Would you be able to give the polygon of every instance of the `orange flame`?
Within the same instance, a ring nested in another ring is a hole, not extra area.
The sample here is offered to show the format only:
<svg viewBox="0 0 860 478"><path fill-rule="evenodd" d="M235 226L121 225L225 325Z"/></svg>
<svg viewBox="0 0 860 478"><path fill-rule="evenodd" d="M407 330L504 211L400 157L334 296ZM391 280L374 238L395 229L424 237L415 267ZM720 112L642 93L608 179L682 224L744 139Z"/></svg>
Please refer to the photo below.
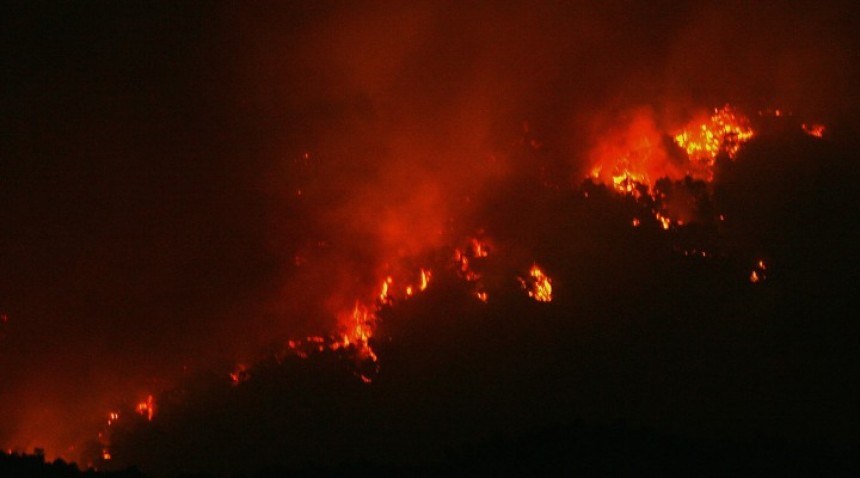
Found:
<svg viewBox="0 0 860 478"><path fill-rule="evenodd" d="M377 362L377 356L369 344L369 340L373 335L377 319L375 313L358 301L356 301L352 311L343 318L341 322L345 324L346 330L342 335L342 344L346 346L354 343L358 348L360 357L364 358L368 358L374 362Z"/></svg>
<svg viewBox="0 0 860 478"><path fill-rule="evenodd" d="M692 122L680 132L674 135L675 143L686 151L690 161L703 162L712 167L716 157L721 151L725 151L730 158L734 159L741 145L751 139L754 135L747 118L734 110L731 106L727 105L722 108L715 108L709 118Z"/></svg>
<svg viewBox="0 0 860 478"><path fill-rule="evenodd" d="M243 364L237 364L236 368L231 372L229 374L230 379L233 386L237 386L246 381L250 378L250 374L247 367Z"/></svg>
<svg viewBox="0 0 860 478"><path fill-rule="evenodd" d="M758 260L750 274L749 279L751 283L758 283L766 279L767 266L763 260Z"/></svg>
<svg viewBox="0 0 860 478"><path fill-rule="evenodd" d="M803 123L801 126L804 132L809 135L818 138L823 138L826 129L824 125L818 124L809 124Z"/></svg>
<svg viewBox="0 0 860 478"><path fill-rule="evenodd" d="M420 280L419 291L425 291L429 284L431 277L431 273L429 270L421 269L420 274Z"/></svg>
<svg viewBox="0 0 860 478"><path fill-rule="evenodd" d="M155 413L155 404L153 395L148 395L145 401L138 403L136 409L137 413L141 415L146 417L148 421L152 421Z"/></svg>
<svg viewBox="0 0 860 478"><path fill-rule="evenodd" d="M540 302L548 302L552 301L552 281L536 264L531 267L529 274L529 279L519 279L522 286L527 292L530 297Z"/></svg>

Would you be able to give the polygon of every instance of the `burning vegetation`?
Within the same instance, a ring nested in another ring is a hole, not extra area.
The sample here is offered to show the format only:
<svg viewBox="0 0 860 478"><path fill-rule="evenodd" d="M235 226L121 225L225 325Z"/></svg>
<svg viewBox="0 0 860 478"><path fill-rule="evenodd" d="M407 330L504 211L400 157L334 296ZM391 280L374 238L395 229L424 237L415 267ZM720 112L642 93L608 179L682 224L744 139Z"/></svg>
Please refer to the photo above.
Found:
<svg viewBox="0 0 860 478"><path fill-rule="evenodd" d="M173 460L215 467L248 455L269 463L282 452L305 462L372 457L428 460L432 450L544 423L631 413L631 419L675 430L695 422L701 435L728 430L749 436L781 429L778 417L801 417L798 434L848 428L806 404L826 403L831 411L857 401L825 365L851 363L855 326L841 310L857 310L845 289L855 281L856 149L854 28L840 8L694 4L681 6L514 2L505 6L451 3L348 5L140 7L30 9L7 25L14 56L1 169L4 236L0 245L0 367L10 388L0 393L0 444L109 467Z"/></svg>
<svg viewBox="0 0 860 478"><path fill-rule="evenodd" d="M296 367L295 359L314 363L330 355L361 385L371 387L387 367L398 367L386 359L379 347L398 338L388 335L404 325L389 322L399 320L400 311L429 306L423 296L453 287L461 289L475 300L488 306L496 300L506 304L515 285L537 303L554 304L558 293L567 298L582 291L556 290L553 278L534 261L533 254L558 258L558 253L537 249L526 251L511 240L508 232L495 226L502 235L496 240L493 228L453 229L444 233L450 242L436 242L430 247L397 250L397 254L382 254L382 263L374 267L366 286L357 288L350 307L336 311L333 329L327 334L288 338L273 357L279 367ZM664 239L670 242L672 253L690 260L732 262L730 248L720 242L720 229L726 227L727 213L715 207L714 171L721 156L728 161L742 161L742 147L756 136L748 119L737 109L725 106L687 124L679 130L657 130L657 120L649 113L642 113L620 130L620 141L610 144L604 141L593 151L600 152L587 182L571 186L567 193L542 180L539 195L562 202L567 195L575 196L582 211L600 207L600 200L628 204L630 230L672 232ZM260 372L254 369L265 365L238 364L229 375L229 383L238 390L252 387ZM138 415L152 423L155 414L155 398L150 395L135 408ZM767 278L768 267L763 260L757 260L747 278L755 285ZM320 257L299 251L293 264L299 270L308 270ZM103 463L112 460L109 433L103 435ZM108 430L119 424L119 412L110 412ZM323 252L333 247L335 243L320 239L316 245ZM314 198L308 193L300 200L306 205ZM341 304L342 291L334 291Z"/></svg>

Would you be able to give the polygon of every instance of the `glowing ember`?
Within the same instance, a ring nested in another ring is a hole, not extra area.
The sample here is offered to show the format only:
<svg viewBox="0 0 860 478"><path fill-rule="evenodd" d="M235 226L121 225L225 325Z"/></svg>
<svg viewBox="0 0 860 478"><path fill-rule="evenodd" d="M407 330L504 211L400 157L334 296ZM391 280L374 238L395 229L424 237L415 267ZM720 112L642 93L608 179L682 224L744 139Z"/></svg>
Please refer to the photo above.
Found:
<svg viewBox="0 0 860 478"><path fill-rule="evenodd" d="M805 123L801 125L804 132L809 135L818 138L823 138L825 131L825 126L820 124L807 124Z"/></svg>
<svg viewBox="0 0 860 478"><path fill-rule="evenodd" d="M137 404L136 411L139 414L146 417L148 421L152 421L155 413L155 406L154 399L152 395L148 395L145 401L143 401Z"/></svg>
<svg viewBox="0 0 860 478"><path fill-rule="evenodd" d="M383 282L381 287L381 291L378 297L380 302L383 304L391 304L392 298L389 293L389 289L393 282L393 278L391 276L387 276Z"/></svg>
<svg viewBox="0 0 860 478"><path fill-rule="evenodd" d="M431 277L431 273L429 270L421 269L420 274L420 280L419 291L425 291L429 284Z"/></svg>
<svg viewBox="0 0 860 478"><path fill-rule="evenodd" d="M668 230L670 228L671 224L671 219L659 213L655 213L655 217L661 224L661 225L664 230Z"/></svg>
<svg viewBox="0 0 860 478"><path fill-rule="evenodd" d="M675 142L686 151L691 161L701 161L711 166L719 152L725 151L730 158L734 158L742 143L749 141L754 135L747 118L727 105L720 109L715 109L713 114L705 121L695 121L690 124L682 131L674 135Z"/></svg>
<svg viewBox="0 0 860 478"><path fill-rule="evenodd" d="M109 450L109 449L106 448L102 450L102 459L106 461L110 461L112 458L112 456Z"/></svg>
<svg viewBox="0 0 860 478"><path fill-rule="evenodd" d="M107 425L110 427L115 422L119 419L119 413L117 412L109 412L108 417Z"/></svg>
<svg viewBox="0 0 860 478"><path fill-rule="evenodd" d="M551 280L535 263L531 268L529 272L529 279L520 278L519 280L523 288L527 291L528 295L537 301L542 302L548 302L552 301L552 287Z"/></svg>
<svg viewBox="0 0 860 478"><path fill-rule="evenodd" d="M472 248L473 257L479 258L480 257L488 257L489 251L487 244L484 243L475 238L470 239L471 250Z"/></svg>
<svg viewBox="0 0 860 478"><path fill-rule="evenodd" d="M758 283L766 279L766 275L767 267L763 260L758 260L750 274L749 279L750 283Z"/></svg>
<svg viewBox="0 0 860 478"><path fill-rule="evenodd" d="M246 381L250 378L250 373L247 367L243 364L238 364L234 370L229 375L231 382L232 386L237 386Z"/></svg>
<svg viewBox="0 0 860 478"><path fill-rule="evenodd" d="M632 222L632 226L635 227L639 227L640 223L640 220L637 218L633 218Z"/></svg>
<svg viewBox="0 0 860 478"><path fill-rule="evenodd" d="M487 292L482 291L478 291L477 293L476 291L476 297L481 301L485 303L489 302L488 301L488 296Z"/></svg>

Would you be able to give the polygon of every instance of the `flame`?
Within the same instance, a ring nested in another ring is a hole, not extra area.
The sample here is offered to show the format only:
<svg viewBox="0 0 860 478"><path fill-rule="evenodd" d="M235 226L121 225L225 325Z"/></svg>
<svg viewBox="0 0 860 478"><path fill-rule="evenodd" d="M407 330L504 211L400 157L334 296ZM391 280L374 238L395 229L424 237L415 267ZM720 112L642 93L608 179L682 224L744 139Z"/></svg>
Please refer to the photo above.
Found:
<svg viewBox="0 0 860 478"><path fill-rule="evenodd" d="M479 291L475 293L475 294L478 299L483 302L486 303L488 302L488 293L484 291Z"/></svg>
<svg viewBox="0 0 860 478"><path fill-rule="evenodd" d="M343 317L342 320L346 330L341 337L341 345L345 346L354 345L358 348L359 357L363 358L367 358L374 362L377 362L377 357L374 351L370 346L369 341L373 334L376 324L377 318L374 312L357 300L356 301L352 311Z"/></svg>
<svg viewBox="0 0 860 478"><path fill-rule="evenodd" d="M420 271L420 280L419 291L425 291L429 284L432 275L430 271L422 268Z"/></svg>
<svg viewBox="0 0 860 478"><path fill-rule="evenodd" d="M644 195L653 202L662 202L667 198L655 190L656 181L665 178L675 182L687 178L709 182L713 181L715 160L722 153L731 159L735 158L742 145L754 137L754 132L747 117L729 105L700 114L687 124L677 128L663 128L652 110L642 109L629 112L614 129L609 129L599 138L589 154L592 164L588 171L590 180L605 184L620 194L639 200ZM673 224L680 226L690 219L684 212L675 210L664 203L662 207L653 210L653 214L664 230L669 230ZM670 138L680 150L674 150L667 142ZM637 228L640 221L636 217L631 224Z"/></svg>
<svg viewBox="0 0 860 478"><path fill-rule="evenodd" d="M391 304L392 299L389 293L389 288L393 282L393 278L391 276L387 276L383 281L381 287L381 291L378 297L380 302L384 304Z"/></svg>
<svg viewBox="0 0 860 478"><path fill-rule="evenodd" d="M655 213L655 218L659 221L661 225L664 230L668 230L670 228L671 224L671 219L668 217L658 212L659 213Z"/></svg>
<svg viewBox="0 0 860 478"><path fill-rule="evenodd" d="M672 133L659 127L653 113L649 110L634 111L627 123L604 134L598 141L591 153L592 163L588 177L613 187L618 193L638 195L637 184L652 189L654 180L665 177L678 181L687 175L709 181L713 178L712 168L719 153L725 152L729 158L734 159L742 144L750 140L754 135L748 118L728 105L721 108L716 108L709 114L702 114ZM674 160L663 146L663 139L668 135L686 154L686 162L679 164Z"/></svg>
<svg viewBox="0 0 860 478"><path fill-rule="evenodd" d="M809 135L818 138L823 138L826 129L824 125L818 124L809 124L803 123L801 126L804 132Z"/></svg>
<svg viewBox="0 0 860 478"><path fill-rule="evenodd" d="M552 301L552 280L544 273L540 267L535 264L531 268L529 272L529 279L519 278L521 285L527 292L529 296L539 302L548 302Z"/></svg>
<svg viewBox="0 0 860 478"><path fill-rule="evenodd" d="M246 365L239 363L235 368L229 375L231 382L232 386L237 386L246 381L250 378L250 374Z"/></svg>
<svg viewBox="0 0 860 478"><path fill-rule="evenodd" d="M477 238L471 238L470 243L474 257L479 258L488 257L489 253L489 249L487 244L478 240Z"/></svg>
<svg viewBox="0 0 860 478"><path fill-rule="evenodd" d="M753 269L750 274L749 279L750 283L758 283L766 279L766 275L767 267L765 261L760 259L756 263Z"/></svg>
<svg viewBox="0 0 860 478"><path fill-rule="evenodd" d="M155 413L155 404L153 395L149 394L145 400L137 404L136 410L138 414L146 417L148 421L152 421Z"/></svg>
<svg viewBox="0 0 860 478"><path fill-rule="evenodd" d="M715 108L712 115L706 119L695 120L673 136L676 144L686 151L690 161L703 162L709 166L713 165L715 159L721 151L725 151L730 159L734 159L741 145L755 136L748 119L727 104L722 108Z"/></svg>

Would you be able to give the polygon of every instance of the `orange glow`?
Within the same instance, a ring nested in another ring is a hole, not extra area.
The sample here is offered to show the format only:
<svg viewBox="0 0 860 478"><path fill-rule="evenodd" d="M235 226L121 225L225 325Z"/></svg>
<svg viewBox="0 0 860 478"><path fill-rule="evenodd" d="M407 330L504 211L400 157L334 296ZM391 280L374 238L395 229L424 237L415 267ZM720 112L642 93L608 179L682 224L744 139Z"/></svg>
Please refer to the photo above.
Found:
<svg viewBox="0 0 860 478"><path fill-rule="evenodd" d="M632 226L634 227L638 227L640 224L640 220L637 218L633 218L632 222Z"/></svg>
<svg viewBox="0 0 860 478"><path fill-rule="evenodd" d="M674 135L675 143L686 151L690 161L703 162L711 166L719 152L725 151L730 159L734 158L742 143L749 141L754 135L747 118L728 105L722 108L716 109L709 118L695 120L689 124L681 131Z"/></svg>
<svg viewBox="0 0 860 478"><path fill-rule="evenodd" d="M823 138L826 129L824 125L818 124L808 124L804 123L802 126L803 131L807 134L814 137L819 138Z"/></svg>
<svg viewBox="0 0 860 478"><path fill-rule="evenodd" d="M672 163L663 145L663 140L666 134L659 128L653 111L646 109L632 111L621 117L613 127L603 130L597 138L589 154L591 165L588 176L594 181L606 184L622 194L638 194L637 185L641 184L650 187L653 181L667 175L680 180L685 172Z"/></svg>
<svg viewBox="0 0 860 478"><path fill-rule="evenodd" d="M487 292L482 291L478 291L477 293L476 291L476 297L483 302L486 303L488 302L488 296Z"/></svg>
<svg viewBox="0 0 860 478"><path fill-rule="evenodd" d="M102 459L106 461L110 461L112 458L110 451L106 448L102 450Z"/></svg>
<svg viewBox="0 0 860 478"><path fill-rule="evenodd" d="M531 267L529 274L529 279L519 279L522 287L527 290L528 296L540 302L548 302L552 301L552 281L536 264Z"/></svg>
<svg viewBox="0 0 860 478"><path fill-rule="evenodd" d="M381 291L378 297L380 302L384 304L391 304L392 300L391 296L389 294L389 288L393 282L393 278L391 276L387 276L383 282L381 287Z"/></svg>
<svg viewBox="0 0 860 478"><path fill-rule="evenodd" d="M429 284L431 277L431 273L429 270L421 269L420 274L420 280L419 291L425 291Z"/></svg>
<svg viewBox="0 0 860 478"><path fill-rule="evenodd" d="M110 427L115 422L119 419L119 413L117 412L109 412L108 417L107 425Z"/></svg>
<svg viewBox="0 0 860 478"><path fill-rule="evenodd" d="M229 374L230 379L233 386L237 386L246 381L250 378L250 374L247 367L243 364L238 364L234 370Z"/></svg>
<svg viewBox="0 0 860 478"><path fill-rule="evenodd" d="M476 238L472 238L470 242L472 248L473 256L477 258L482 257L488 257L489 253L487 244L483 243Z"/></svg>
<svg viewBox="0 0 860 478"><path fill-rule="evenodd" d="M141 415L146 417L148 421L152 421L155 413L155 404L153 395L148 395L145 401L138 403L136 409L137 413Z"/></svg>
<svg viewBox="0 0 860 478"><path fill-rule="evenodd" d="M659 213L655 213L655 217L661 224L661 225L664 230L668 230L670 228L671 224L671 219Z"/></svg>
<svg viewBox="0 0 860 478"><path fill-rule="evenodd" d="M749 279L751 283L757 283L762 281L766 279L767 264L763 260L758 260L750 274Z"/></svg>
<svg viewBox="0 0 860 478"><path fill-rule="evenodd" d="M368 343L373 334L377 319L373 311L372 311L358 301L356 301L352 311L341 319L346 329L342 336L342 341L343 345L355 344L358 348L359 356L363 358L368 358L376 363L378 357Z"/></svg>
<svg viewBox="0 0 860 478"><path fill-rule="evenodd" d="M619 193L639 199L641 195L648 194L655 201L666 197L657 197L654 187L656 181L665 178L676 182L686 177L707 182L712 181L714 164L718 155L724 154L733 160L743 144L753 138L754 134L748 118L730 106L726 105L700 114L684 126L673 129L663 127L654 111L647 109L629 111L619 117L617 124L601 133L590 153L591 165L588 176L593 181L607 185ZM687 218L674 216L665 210L653 213L665 231L673 224L681 226ZM682 151L675 151L666 145L666 138L671 138ZM638 226L637 217L633 222L634 227Z"/></svg>

